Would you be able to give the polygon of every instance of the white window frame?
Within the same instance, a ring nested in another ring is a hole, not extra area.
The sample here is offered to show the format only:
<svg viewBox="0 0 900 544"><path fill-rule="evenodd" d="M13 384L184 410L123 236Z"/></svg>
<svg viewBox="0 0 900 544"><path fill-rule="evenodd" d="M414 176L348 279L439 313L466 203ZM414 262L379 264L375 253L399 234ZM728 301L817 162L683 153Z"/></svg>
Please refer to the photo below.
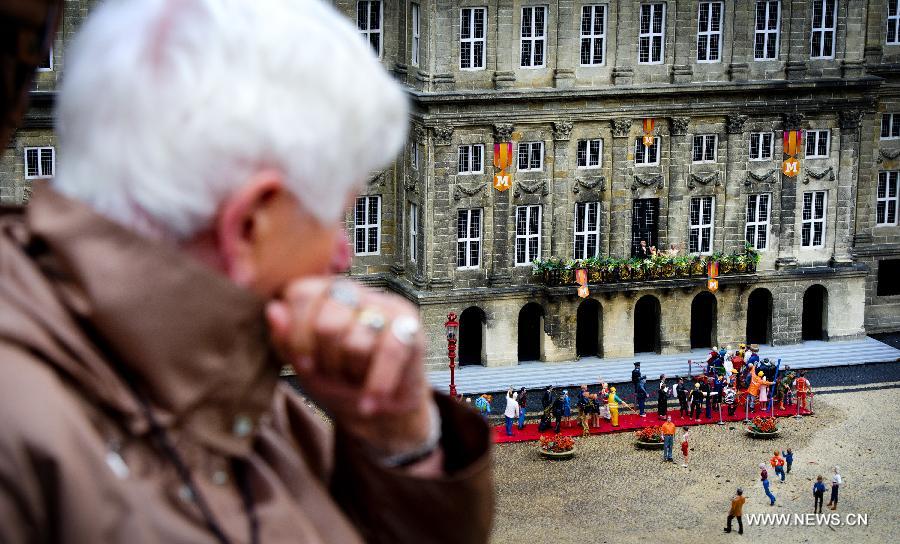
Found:
<svg viewBox="0 0 900 544"><path fill-rule="evenodd" d="M457 213L457 255L456 259L457 269L477 269L481 266L483 227L483 219L484 215L482 209L478 208L471 209L460 209ZM465 221L465 229L463 237L459 237L461 222ZM473 218L477 218L477 232L472 232ZM460 249L464 250L464 256L462 264L460 264ZM474 243L476 246L476 253L473 258L472 251L472 247Z"/></svg>
<svg viewBox="0 0 900 544"><path fill-rule="evenodd" d="M467 71L477 71L485 69L486 51L486 37L488 20L486 7L462 7L460 11L460 70ZM482 18L482 25L480 38L477 36L476 27L476 13L480 13ZM464 43L469 45L468 55L464 55ZM469 37L464 37L464 26ZM480 56L476 53L480 44ZM468 61L468 66L466 66L464 61Z"/></svg>
<svg viewBox="0 0 900 544"><path fill-rule="evenodd" d="M419 226L418 205L411 202L409 209L409 252L408 252L411 263L417 263Z"/></svg>
<svg viewBox="0 0 900 544"><path fill-rule="evenodd" d="M811 7L812 16L810 42L810 59L833 59L835 55L836 42L837 16L837 0L813 0ZM832 26L826 26L826 16L825 9L831 4L831 16ZM816 9L817 5L821 5L822 9L822 16L817 27L816 14ZM825 44L825 36L830 34L831 38L831 46L829 51L826 51ZM815 40L817 33L820 37L820 39L817 50Z"/></svg>
<svg viewBox="0 0 900 544"><path fill-rule="evenodd" d="M716 163L717 159L717 135L713 134L699 134L693 136L692 153L692 164ZM698 140L700 145L700 160L696 159L696 152L698 148ZM709 156L711 151L711 157Z"/></svg>
<svg viewBox="0 0 900 544"><path fill-rule="evenodd" d="M484 144L465 144L458 147L457 163L459 175L475 175L484 173ZM476 156L478 159L478 169L473 169ZM466 165L462 164L465 157Z"/></svg>
<svg viewBox="0 0 900 544"><path fill-rule="evenodd" d="M515 266L527 266L531 265L534 259L540 258L541 254L542 210L542 205L527 205L523 206L517 206L514 218L516 223L515 227L516 231L516 240L514 250ZM520 241L525 244L524 262L519 260L519 254L518 250ZM519 228L519 224L520 211L524 212L525 222L525 231L521 232ZM530 226L532 222L531 220L535 212L537 215L537 232L531 232ZM531 255L531 248L535 249L534 257L531 259L527 258Z"/></svg>
<svg viewBox="0 0 900 544"><path fill-rule="evenodd" d="M606 4L591 4L582 6L582 10L580 32L580 43L579 58L580 66L604 66L606 58L605 50L606 40L606 32L608 21L608 12ZM589 52L588 58L589 62L584 63L584 52L585 44L587 44ZM601 27L599 33L595 27L595 23L598 18L598 13L601 23ZM585 21L588 18L589 28L587 34L585 31ZM600 62L595 62L598 54L600 58ZM599 53L596 45L599 41Z"/></svg>
<svg viewBox="0 0 900 544"><path fill-rule="evenodd" d="M547 57L547 33L549 13L549 6L541 5L534 6L523 6L521 9L520 32L520 68L525 69L537 69L546 67ZM543 10L543 25L540 29L535 23L535 16L539 10ZM528 29L529 36L524 35L526 31L525 24L525 15L526 11L531 12L530 19L531 24ZM536 54L535 54L538 43L541 47L541 60L540 64L536 64L535 60ZM530 49L526 60L525 45L530 43ZM539 30L541 35L536 35Z"/></svg>
<svg viewBox="0 0 900 544"><path fill-rule="evenodd" d="M715 196L700 196L691 198L689 204L689 252L693 254L708 255L713 252L713 240L715 208ZM698 221L695 225L692 211L696 201L699 207ZM690 242L696 234L697 238L697 251L691 251ZM709 213L705 214L703 208L703 202L710 201ZM708 245L707 251L703 251L704 234Z"/></svg>
<svg viewBox="0 0 900 544"><path fill-rule="evenodd" d="M594 201L592 202L580 202L575 204L575 212L573 232L573 259L579 259L594 258L599 256L600 252L600 202ZM589 241L593 238L595 251L589 254ZM594 215L594 223L591 228L589 218L592 211ZM582 251L579 252L579 237L583 243ZM579 222L583 228L579 230Z"/></svg>
<svg viewBox="0 0 900 544"><path fill-rule="evenodd" d="M638 55L638 64L663 64L665 61L665 42L666 20L666 3L641 3L640 8L638 27L639 32ZM642 27L643 17L645 8L647 8L649 15L649 21L648 32L643 32ZM659 32L653 31L653 24L655 16L659 13L661 7L661 23ZM654 61L653 50L653 46L655 38L659 38L659 58ZM647 61L641 60L644 42L647 44Z"/></svg>
<svg viewBox="0 0 900 544"><path fill-rule="evenodd" d="M55 173L55 148L50 146L45 146L41 147L26 147L24 150L24 155L25 179L45 179L54 177ZM29 152L37 152L37 162L36 166L37 174L29 174ZM44 171L44 164L43 157L48 151L50 155L50 166L51 172L48 173Z"/></svg>
<svg viewBox="0 0 900 544"><path fill-rule="evenodd" d="M384 8L382 0L357 0L357 29L371 47L372 45L372 35L378 35L378 46L376 50L378 58L382 58L384 47L384 37L383 33L384 19ZM372 4L378 4L378 10L379 21L377 29L372 29L370 16L372 12ZM359 18L360 8L364 3L367 8L367 28L361 28L361 22Z"/></svg>
<svg viewBox="0 0 900 544"><path fill-rule="evenodd" d="M882 119L880 139L883 140L889 140L900 139L900 114L894 113L886 113L882 115ZM885 129L887 129L887 136L885 136Z"/></svg>
<svg viewBox="0 0 900 544"><path fill-rule="evenodd" d="M830 145L831 141L830 134L830 129L813 129L811 130L806 130L805 158L809 159L818 158L828 158L830 154ZM824 135L825 141L825 153L821 154L819 151L821 141ZM815 152L813 155L809 153L811 143Z"/></svg>
<svg viewBox="0 0 900 544"><path fill-rule="evenodd" d="M634 164L636 167L647 166L655 166L660 164L660 138L655 135L653 146L647 147L643 143L642 138L637 138L635 142L634 159ZM652 161L647 161L652 149L654 156ZM639 155L641 158L641 162L639 162Z"/></svg>
<svg viewBox="0 0 900 544"><path fill-rule="evenodd" d="M825 222L827 214L827 191L809 191L803 193L801 203L801 237L800 244L802 248L813 249L824 248L826 240L827 226ZM821 207L822 213L821 217L815 217L816 201L821 197ZM817 226L821 227L821 239L819 244L814 244L816 227ZM810 231L808 243L804 243L803 236L803 232L807 225L809 225ZM807 195L810 196L809 218L806 217L807 211Z"/></svg>
<svg viewBox="0 0 900 544"><path fill-rule="evenodd" d="M747 199L745 233L745 241L758 251L765 251L769 249L771 208L772 199L770 193L748 195ZM760 229L763 230L765 237L765 243L760 246L759 239ZM765 211L764 218L760 212L761 204L765 200ZM748 236L748 232L752 229L752 236ZM753 207L751 210L751 202L754 202Z"/></svg>
<svg viewBox="0 0 900 544"><path fill-rule="evenodd" d="M723 27L724 15L724 2L720 1L701 1L698 5L697 48L696 59L698 63L720 63L722 55ZM718 30L711 30L716 19L713 18L714 8L718 4ZM706 58L701 58L701 43L706 43ZM707 15L704 22L702 16L702 9L704 5L708 7ZM715 51L715 59L711 58L711 51ZM711 44L716 41L716 47L712 49ZM706 30L702 30L705 21L706 26Z"/></svg>
<svg viewBox="0 0 900 544"><path fill-rule="evenodd" d="M356 256L380 255L381 233L381 196L367 196L358 196L354 210L354 252ZM374 251L370 249L369 240L369 232L374 229L376 233L376 247ZM375 200L377 204L376 215L373 222L370 213L370 201ZM361 200L364 204L364 220L361 224L359 221L358 208ZM365 250L361 252L358 249L359 237L361 233L365 236Z"/></svg>
<svg viewBox="0 0 900 544"><path fill-rule="evenodd" d="M900 0L888 0L888 5L886 22L887 26L885 38L887 45L900 45ZM893 35L893 41L891 38Z"/></svg>
<svg viewBox="0 0 900 544"><path fill-rule="evenodd" d="M48 52L48 61L49 67L44 67L38 66L36 69L37 72L50 72L54 71L54 51L51 45Z"/></svg>
<svg viewBox="0 0 900 544"><path fill-rule="evenodd" d="M750 161L771 161L774 157L774 142L775 140L773 132L753 132L750 134L748 155ZM768 139L768 145L764 142Z"/></svg>
<svg viewBox="0 0 900 544"><path fill-rule="evenodd" d="M876 191L876 226L897 226L900 215L900 172L896 171L880 171L878 177ZM891 222L887 221L889 209L893 203L894 220ZM878 205L883 205L883 212L879 212ZM881 190L883 184L884 190L883 197ZM893 196L891 196L891 189L893 189Z"/></svg>
<svg viewBox="0 0 900 544"><path fill-rule="evenodd" d="M414 141L410 143L410 165L413 170L418 170L420 163L420 151L418 142Z"/></svg>
<svg viewBox="0 0 900 544"><path fill-rule="evenodd" d="M420 29L421 17L421 7L419 3L412 2L411 5L411 29L412 33L411 52L411 57L410 61L412 66L418 67L420 62L421 27Z"/></svg>
<svg viewBox="0 0 900 544"><path fill-rule="evenodd" d="M543 170L544 154L544 141L537 141L535 142L521 142L517 144L517 172L537 172ZM527 148L527 153L526 157L528 162L528 168L522 168L523 160L522 150ZM533 166L535 156L535 149L537 149L539 160L539 164L537 167Z"/></svg>
<svg viewBox="0 0 900 544"><path fill-rule="evenodd" d="M589 169L596 169L602 167L603 148L603 139L584 139L578 140L576 150L576 169L582 170Z"/></svg>
<svg viewBox="0 0 900 544"><path fill-rule="evenodd" d="M781 19L782 7L781 0L757 0L756 5L754 6L756 14L754 26L754 40L753 44L755 61L769 61L778 60L780 56L780 36L782 17ZM770 11L773 4L777 4L777 10L776 27L773 29L768 28L768 22L770 18ZM759 29L759 18L758 7L760 3L766 4L765 19L765 24L763 29ZM762 35L764 56L758 56L756 48L757 41ZM768 45L773 38L773 34L775 39L774 56L768 56Z"/></svg>

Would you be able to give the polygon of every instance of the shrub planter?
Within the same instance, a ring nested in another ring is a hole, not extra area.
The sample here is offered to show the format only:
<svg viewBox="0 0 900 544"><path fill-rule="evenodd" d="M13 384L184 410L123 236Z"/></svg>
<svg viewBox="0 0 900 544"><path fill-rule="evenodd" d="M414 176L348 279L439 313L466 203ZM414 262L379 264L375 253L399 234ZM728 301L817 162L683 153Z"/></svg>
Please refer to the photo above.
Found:
<svg viewBox="0 0 900 544"><path fill-rule="evenodd" d="M539 452L542 457L550 459L559 460L564 460L572 458L575 454L575 448L567 451L557 452L551 451L539 448Z"/></svg>
<svg viewBox="0 0 900 544"><path fill-rule="evenodd" d="M751 437L764 439L777 437L779 435L779 431L775 418L771 417L755 417L752 421L750 425L747 426L746 431Z"/></svg>
<svg viewBox="0 0 900 544"><path fill-rule="evenodd" d="M656 441L648 442L640 440L636 440L636 446L640 449L663 449L664 445L664 442L654 442Z"/></svg>
<svg viewBox="0 0 900 544"><path fill-rule="evenodd" d="M780 430L778 430L767 432L760 431L760 430L753 427L747 427L746 431L752 438L765 439L769 439L778 437L780 433Z"/></svg>

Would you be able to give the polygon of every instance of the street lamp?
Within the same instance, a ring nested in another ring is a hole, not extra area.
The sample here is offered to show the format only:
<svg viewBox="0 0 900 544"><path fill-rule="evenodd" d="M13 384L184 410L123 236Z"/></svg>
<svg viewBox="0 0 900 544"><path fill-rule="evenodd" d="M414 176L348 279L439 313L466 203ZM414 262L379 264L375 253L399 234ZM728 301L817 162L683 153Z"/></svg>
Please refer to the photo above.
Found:
<svg viewBox="0 0 900 544"><path fill-rule="evenodd" d="M448 351L450 374L450 380L449 393L451 397L456 398L457 394L455 383L455 367L457 336L459 325L457 321L457 315L453 312L448 313L448 320L445 324L447 333Z"/></svg>

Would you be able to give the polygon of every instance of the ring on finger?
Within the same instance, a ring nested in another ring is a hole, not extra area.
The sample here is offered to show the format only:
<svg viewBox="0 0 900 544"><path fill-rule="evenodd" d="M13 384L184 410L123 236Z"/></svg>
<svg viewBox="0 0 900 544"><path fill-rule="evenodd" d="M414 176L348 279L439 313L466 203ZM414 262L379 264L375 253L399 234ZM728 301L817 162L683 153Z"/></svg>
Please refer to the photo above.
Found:
<svg viewBox="0 0 900 544"><path fill-rule="evenodd" d="M393 337L399 342L404 345L411 345L420 329L419 321L415 317L409 316L400 316L391 322L390 331Z"/></svg>
<svg viewBox="0 0 900 544"><path fill-rule="evenodd" d="M356 320L361 325L376 333L382 331L387 323L384 314L373 308L363 308L357 316Z"/></svg>
<svg viewBox="0 0 900 544"><path fill-rule="evenodd" d="M334 300L351 308L357 308L360 304L360 298L358 293L350 282L340 280L334 282L331 287L329 293L330 297Z"/></svg>

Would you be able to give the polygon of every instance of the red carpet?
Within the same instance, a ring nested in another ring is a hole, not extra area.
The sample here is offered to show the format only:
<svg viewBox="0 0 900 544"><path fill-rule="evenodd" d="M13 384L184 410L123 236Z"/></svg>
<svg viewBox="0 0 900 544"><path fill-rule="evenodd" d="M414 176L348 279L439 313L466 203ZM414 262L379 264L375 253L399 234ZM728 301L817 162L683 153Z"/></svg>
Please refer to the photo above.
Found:
<svg viewBox="0 0 900 544"><path fill-rule="evenodd" d="M627 431L632 431L645 427L662 424L663 420L659 420L655 410L646 412L646 417L642 418L637 415L626 410L621 410L619 417L619 427L612 427L608 420L602 419L599 427L590 428L591 435ZM538 441L541 435L554 435L555 420L551 427L543 433L539 433L537 423L526 424L521 432L514 424L513 431L513 436L507 436L504 425L494 426L494 443L504 443ZM692 419L682 418L677 408L673 411L670 406L668 414L672 416L673 423L679 428L687 426L715 424L719 421L717 412L713 412L713 419L703 418L704 412L699 423ZM574 415L568 428L564 420L560 431L562 435L577 437L582 435L582 430L577 419ZM722 422L742 422L745 415L744 410L740 409L733 417L728 417L727 410L723 409L722 414ZM789 417L797 414L797 409L795 404L783 410L774 407L776 417ZM750 413L750 418L758 416L768 416L770 412L759 410ZM802 415L808 415L813 412L803 411Z"/></svg>

